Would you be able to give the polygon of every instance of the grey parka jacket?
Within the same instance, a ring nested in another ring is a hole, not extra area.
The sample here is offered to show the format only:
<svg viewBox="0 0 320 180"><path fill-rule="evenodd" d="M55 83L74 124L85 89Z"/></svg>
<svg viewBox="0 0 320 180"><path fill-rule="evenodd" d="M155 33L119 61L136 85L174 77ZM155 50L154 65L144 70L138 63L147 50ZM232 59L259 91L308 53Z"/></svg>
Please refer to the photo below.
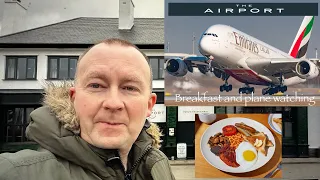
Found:
<svg viewBox="0 0 320 180"><path fill-rule="evenodd" d="M160 134L159 129L155 124L146 122L145 126L141 132L137 140L132 147L128 159L128 170L125 172L116 149L112 150L107 150L94 147L78 136L79 124L76 118L74 110L68 94L68 90L72 84L65 82L60 86L50 83L46 88L46 94L44 100L44 106L33 111L30 115L30 123L26 130L26 134L28 138L38 143L41 147L38 151L30 150L24 150L14 153L6 153L0 154L0 180L84 180L123 180L127 179L138 180L175 180L167 158L158 148L160 147Z"/></svg>

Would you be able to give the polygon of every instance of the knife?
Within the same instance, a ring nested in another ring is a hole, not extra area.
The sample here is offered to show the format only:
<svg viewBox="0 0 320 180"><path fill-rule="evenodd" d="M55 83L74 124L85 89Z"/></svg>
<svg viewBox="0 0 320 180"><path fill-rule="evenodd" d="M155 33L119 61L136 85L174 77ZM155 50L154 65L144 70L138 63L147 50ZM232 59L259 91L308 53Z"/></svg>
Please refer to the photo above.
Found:
<svg viewBox="0 0 320 180"><path fill-rule="evenodd" d="M272 177L275 173L276 172L279 170L281 170L281 166L282 166L280 162L279 164L274 170L267 174L264 178L268 178Z"/></svg>

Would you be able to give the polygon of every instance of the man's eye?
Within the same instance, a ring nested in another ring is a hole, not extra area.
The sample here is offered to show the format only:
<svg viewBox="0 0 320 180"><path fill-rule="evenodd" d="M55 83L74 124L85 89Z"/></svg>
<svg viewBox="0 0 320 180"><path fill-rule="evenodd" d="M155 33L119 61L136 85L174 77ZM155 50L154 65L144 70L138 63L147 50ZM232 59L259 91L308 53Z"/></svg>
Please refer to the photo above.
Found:
<svg viewBox="0 0 320 180"><path fill-rule="evenodd" d="M136 88L128 86L123 88L126 90L131 91L135 91L136 89Z"/></svg>
<svg viewBox="0 0 320 180"><path fill-rule="evenodd" d="M99 84L93 83L89 85L90 87L95 88L99 88L101 86Z"/></svg>

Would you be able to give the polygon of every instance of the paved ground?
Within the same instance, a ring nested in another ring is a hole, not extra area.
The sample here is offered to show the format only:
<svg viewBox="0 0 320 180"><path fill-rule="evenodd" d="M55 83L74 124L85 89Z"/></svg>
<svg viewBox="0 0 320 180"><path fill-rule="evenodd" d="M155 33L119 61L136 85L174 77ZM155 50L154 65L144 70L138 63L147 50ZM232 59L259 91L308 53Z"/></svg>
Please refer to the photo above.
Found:
<svg viewBox="0 0 320 180"><path fill-rule="evenodd" d="M300 159L284 159L283 162L283 179L320 179L320 158L312 158L302 159L298 158ZM176 178L176 180L201 180L203 179L197 178L195 178L194 171L195 173L194 165L194 161L171 161L171 166L174 174ZM221 180L218 178L214 178L214 180ZM230 180L237 180L237 178L233 178ZM202 180L208 180L208 178L204 179ZM255 179L250 179L253 180Z"/></svg>

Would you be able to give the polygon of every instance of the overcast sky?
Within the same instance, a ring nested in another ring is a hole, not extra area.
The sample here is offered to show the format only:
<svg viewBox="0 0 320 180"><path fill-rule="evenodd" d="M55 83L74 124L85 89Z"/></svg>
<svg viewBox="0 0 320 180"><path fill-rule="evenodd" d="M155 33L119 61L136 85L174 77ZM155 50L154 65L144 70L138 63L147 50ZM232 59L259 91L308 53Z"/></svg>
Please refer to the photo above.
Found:
<svg viewBox="0 0 320 180"><path fill-rule="evenodd" d="M192 34L195 33L197 42L203 31L208 27L213 24L221 23L230 25L286 52L288 52L300 25L303 17L224 17L220 16L200 17L171 17L165 19L165 37L166 41L170 38L170 52L179 52L192 53ZM119 0L56 0L52 1L46 0L20 0L29 7L25 19L25 24L21 25L26 29L38 27L78 17L118 17L119 5ZM239 0L225 0L221 1L215 0L133 0L135 6L134 17L145 17L164 18L165 3L172 2L235 2L239 3ZM315 48L320 49L320 18L318 15L315 19L307 56L315 57ZM247 0L244 2L303 2L303 0ZM4 0L0 0L0 20L2 20ZM320 4L320 0L308 0L308 2L317 2Z"/></svg>
<svg viewBox="0 0 320 180"><path fill-rule="evenodd" d="M25 27L29 29L32 28L41 26L66 20L79 17L109 17L118 18L119 8L119 0L20 0L29 7L28 8L27 14L25 17ZM135 6L134 15L136 17L143 17L164 18L164 0L132 0ZM0 26L2 21L4 2L4 0L0 0Z"/></svg>
<svg viewBox="0 0 320 180"><path fill-rule="evenodd" d="M192 53L192 34L195 33L196 39L196 43L198 42L201 35L208 27L214 24L226 24L232 26L273 46L285 52L289 52L291 46L301 24L303 17L295 16L292 17L288 16L269 17L237 16L199 16L195 17L187 16L168 16L167 7L166 5L165 22L165 42L170 41L169 51L173 53ZM318 59L320 56L320 17L316 16L314 23L312 33L308 48L307 55L308 58L315 58L315 48L318 48ZM166 3L171 2L234 2L239 3L242 1L236 0L226 0L222 1L214 0L165 0ZM246 3L255 2L304 2L304 0L245 0ZM308 0L308 2L318 2L318 10L320 10L320 0ZM195 53L200 55L197 48L197 44L195 44Z"/></svg>

